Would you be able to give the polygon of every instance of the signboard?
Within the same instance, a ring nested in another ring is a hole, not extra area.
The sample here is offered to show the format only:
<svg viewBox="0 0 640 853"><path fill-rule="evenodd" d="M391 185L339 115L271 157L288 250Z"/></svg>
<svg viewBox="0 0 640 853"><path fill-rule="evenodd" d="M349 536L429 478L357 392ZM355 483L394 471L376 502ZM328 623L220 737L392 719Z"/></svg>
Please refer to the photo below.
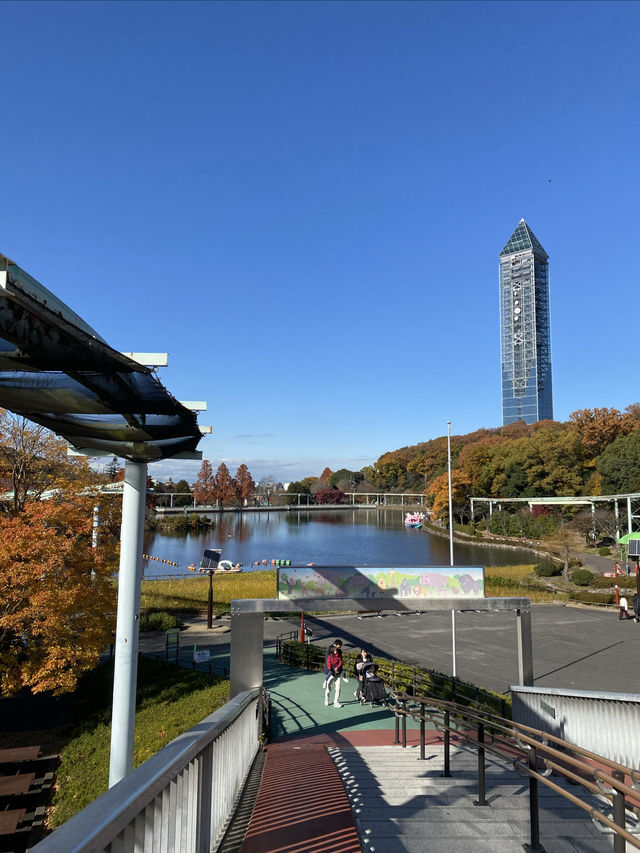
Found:
<svg viewBox="0 0 640 853"><path fill-rule="evenodd" d="M480 567L365 567L343 566L295 566L278 569L278 599L283 600L298 600L306 598L400 599L407 598L463 598L476 599L484 597L484 569Z"/></svg>
<svg viewBox="0 0 640 853"><path fill-rule="evenodd" d="M630 539L628 543L627 542L628 554L630 556L640 556L640 539Z"/></svg>
<svg viewBox="0 0 640 853"><path fill-rule="evenodd" d="M193 659L194 663L205 663L209 662L210 658L210 652L207 648L206 650L197 650L193 652Z"/></svg>

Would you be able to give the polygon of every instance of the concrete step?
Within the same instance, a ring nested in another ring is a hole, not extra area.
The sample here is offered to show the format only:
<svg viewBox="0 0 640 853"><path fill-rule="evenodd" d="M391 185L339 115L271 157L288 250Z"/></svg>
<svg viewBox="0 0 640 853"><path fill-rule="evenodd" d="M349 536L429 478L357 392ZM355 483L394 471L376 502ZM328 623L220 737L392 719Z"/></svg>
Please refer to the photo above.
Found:
<svg viewBox="0 0 640 853"><path fill-rule="evenodd" d="M486 806L473 805L478 798L476 750L458 746L451 750L451 778L442 777L444 766L442 748L427 748L425 761L419 759L419 747L384 746L380 747L329 747L328 751L337 768L349 797L363 848L368 853L492 853L514 853L530 842L529 781L515 772L512 762L503 761L492 755L486 755ZM539 783L540 837L546 853L610 853L613 847L613 834L599 832L586 811ZM554 776L554 782L608 815L611 810L607 801Z"/></svg>

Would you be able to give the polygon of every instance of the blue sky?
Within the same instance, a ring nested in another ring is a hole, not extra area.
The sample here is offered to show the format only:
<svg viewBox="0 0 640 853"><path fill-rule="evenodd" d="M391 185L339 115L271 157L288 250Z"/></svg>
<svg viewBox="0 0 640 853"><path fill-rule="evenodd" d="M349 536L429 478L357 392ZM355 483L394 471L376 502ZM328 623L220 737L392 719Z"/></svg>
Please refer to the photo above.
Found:
<svg viewBox="0 0 640 853"><path fill-rule="evenodd" d="M267 474L285 482L332 467L362 468L386 451L445 434L450 419L454 434L500 425L498 254L523 216L550 255L554 415L563 421L577 408L627 405L640 399L635 369L639 359L638 272L640 4L634 2L378 3L2 2L0 72L3 111L0 249L66 302L118 350L170 352L160 379L178 399L209 401L201 420L215 431L199 445L213 465L246 463L256 480ZM200 464L168 461L150 466L152 475L195 478Z"/></svg>

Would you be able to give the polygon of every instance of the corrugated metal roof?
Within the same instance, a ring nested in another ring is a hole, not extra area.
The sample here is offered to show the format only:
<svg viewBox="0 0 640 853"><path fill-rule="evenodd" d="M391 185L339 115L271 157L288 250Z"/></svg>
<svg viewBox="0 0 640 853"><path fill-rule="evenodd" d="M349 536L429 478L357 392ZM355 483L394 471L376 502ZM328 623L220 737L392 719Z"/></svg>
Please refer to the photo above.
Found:
<svg viewBox="0 0 640 853"><path fill-rule="evenodd" d="M0 405L54 431L79 450L89 449L139 462L157 460L195 451L201 437L196 415L175 399L162 385L153 371L113 349L80 317L14 262L0 253Z"/></svg>

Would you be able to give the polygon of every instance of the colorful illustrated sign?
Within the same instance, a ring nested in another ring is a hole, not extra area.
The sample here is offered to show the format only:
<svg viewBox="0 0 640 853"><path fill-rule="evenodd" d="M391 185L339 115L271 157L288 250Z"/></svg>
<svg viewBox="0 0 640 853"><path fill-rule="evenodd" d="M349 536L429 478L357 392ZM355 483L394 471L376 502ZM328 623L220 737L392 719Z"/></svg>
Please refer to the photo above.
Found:
<svg viewBox="0 0 640 853"><path fill-rule="evenodd" d="M466 598L475 599L484 597L484 571L482 567L368 567L296 566L278 569L278 598L282 600L295 600L309 598L401 599L406 598Z"/></svg>

